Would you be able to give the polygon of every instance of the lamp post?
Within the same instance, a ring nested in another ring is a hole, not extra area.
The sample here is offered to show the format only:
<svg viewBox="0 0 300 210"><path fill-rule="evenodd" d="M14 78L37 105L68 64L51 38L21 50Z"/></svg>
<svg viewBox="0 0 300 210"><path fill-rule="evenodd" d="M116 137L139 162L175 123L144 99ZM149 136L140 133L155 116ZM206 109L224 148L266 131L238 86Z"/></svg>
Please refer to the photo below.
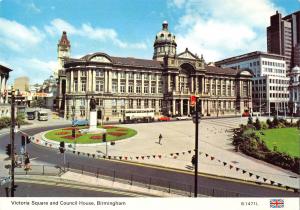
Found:
<svg viewBox="0 0 300 210"><path fill-rule="evenodd" d="M75 109L74 96L73 98L72 113L72 123L74 123L75 113ZM75 133L74 142L74 146L73 147L75 151L76 149L76 135ZM73 129L75 129L74 127Z"/></svg>
<svg viewBox="0 0 300 210"><path fill-rule="evenodd" d="M86 113L85 114L86 120L87 122L88 108L88 94L86 91Z"/></svg>

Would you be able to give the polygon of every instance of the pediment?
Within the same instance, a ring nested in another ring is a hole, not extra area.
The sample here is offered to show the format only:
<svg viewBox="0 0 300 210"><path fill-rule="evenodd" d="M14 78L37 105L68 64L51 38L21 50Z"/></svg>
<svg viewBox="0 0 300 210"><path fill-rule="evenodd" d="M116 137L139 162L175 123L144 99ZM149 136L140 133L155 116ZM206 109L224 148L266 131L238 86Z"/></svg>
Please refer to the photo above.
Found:
<svg viewBox="0 0 300 210"><path fill-rule="evenodd" d="M197 56L192 53L187 49L185 51L177 55L178 58L188 59L192 59L195 60L199 59Z"/></svg>
<svg viewBox="0 0 300 210"><path fill-rule="evenodd" d="M111 61L106 57L102 55L97 55L93 57L89 60L95 62L107 63L111 63Z"/></svg>

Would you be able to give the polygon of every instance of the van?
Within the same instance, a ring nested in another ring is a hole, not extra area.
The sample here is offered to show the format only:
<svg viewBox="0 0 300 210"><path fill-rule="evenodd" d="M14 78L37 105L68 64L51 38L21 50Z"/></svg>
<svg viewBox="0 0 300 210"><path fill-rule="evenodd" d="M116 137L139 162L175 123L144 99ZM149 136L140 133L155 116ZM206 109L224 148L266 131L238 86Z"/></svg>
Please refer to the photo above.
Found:
<svg viewBox="0 0 300 210"><path fill-rule="evenodd" d="M38 120L41 121L47 121L48 119L48 113L44 111L39 111L38 114Z"/></svg>

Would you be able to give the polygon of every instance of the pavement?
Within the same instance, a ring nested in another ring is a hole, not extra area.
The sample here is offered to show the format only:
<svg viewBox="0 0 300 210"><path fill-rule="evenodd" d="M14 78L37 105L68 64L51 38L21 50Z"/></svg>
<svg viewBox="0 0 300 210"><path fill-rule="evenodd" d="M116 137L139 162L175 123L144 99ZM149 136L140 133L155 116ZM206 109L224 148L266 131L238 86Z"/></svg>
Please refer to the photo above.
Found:
<svg viewBox="0 0 300 210"><path fill-rule="evenodd" d="M90 146L76 145L76 150L82 153L87 153L99 155L105 155L115 158L135 162L179 169L189 171L193 171L194 169L191 163L193 153L195 138L195 133L193 121L173 121L168 122L141 124L137 124L117 125L121 127L128 127L136 130L138 134L131 138L123 140L117 141L115 145L108 145L107 155L106 152L106 145ZM239 124L247 122L247 118L221 118L219 119L206 119L201 121L199 131L199 150L201 154L199 157L199 172L202 173L248 181L260 182L269 184L273 181L282 185L300 189L300 176L292 172L234 151L231 141L232 134L229 130L238 126ZM157 143L159 134L163 136L161 144ZM42 137L42 133L35 135L38 139ZM260 120L267 120L263 116ZM247 173L241 173L244 169Z"/></svg>

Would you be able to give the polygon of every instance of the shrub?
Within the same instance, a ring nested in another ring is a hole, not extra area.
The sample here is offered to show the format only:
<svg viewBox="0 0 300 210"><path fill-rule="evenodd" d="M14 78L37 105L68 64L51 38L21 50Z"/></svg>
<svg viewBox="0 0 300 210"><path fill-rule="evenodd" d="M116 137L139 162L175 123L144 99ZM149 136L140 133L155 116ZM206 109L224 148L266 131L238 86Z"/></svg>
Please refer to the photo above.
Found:
<svg viewBox="0 0 300 210"><path fill-rule="evenodd" d="M261 122L261 129L266 130L264 129L268 129L268 124L265 122Z"/></svg>
<svg viewBox="0 0 300 210"><path fill-rule="evenodd" d="M267 119L266 124L267 122L268 128L272 128L272 123L270 119Z"/></svg>
<svg viewBox="0 0 300 210"><path fill-rule="evenodd" d="M275 128L277 128L279 124L279 120L278 120L277 116L274 116L272 123L272 127Z"/></svg>
<svg viewBox="0 0 300 210"><path fill-rule="evenodd" d="M254 125L256 129L257 130L261 130L261 124L258 118L256 118L256 120L254 124Z"/></svg>

